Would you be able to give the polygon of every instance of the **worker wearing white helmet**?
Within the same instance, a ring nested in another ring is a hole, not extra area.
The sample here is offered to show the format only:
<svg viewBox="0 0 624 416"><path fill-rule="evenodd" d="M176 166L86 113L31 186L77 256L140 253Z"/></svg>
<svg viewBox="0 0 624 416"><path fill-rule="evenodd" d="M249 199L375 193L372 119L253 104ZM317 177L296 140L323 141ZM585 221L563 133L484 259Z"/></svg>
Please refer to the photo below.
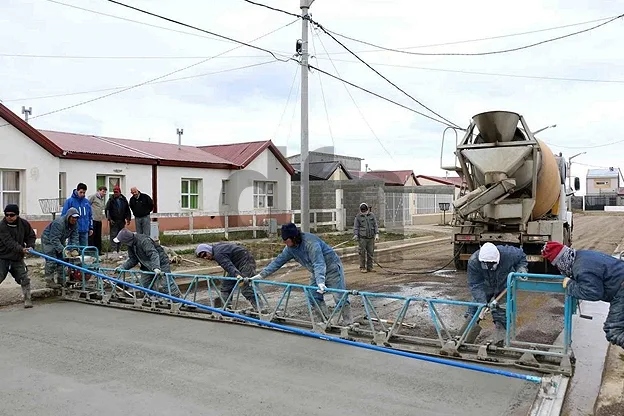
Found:
<svg viewBox="0 0 624 416"><path fill-rule="evenodd" d="M375 242L379 241L379 229L377 220L374 214L370 211L369 206L365 203L361 203L359 207L360 213L355 216L354 223L354 240L359 241L360 271L364 273L373 271L374 253Z"/></svg>
<svg viewBox="0 0 624 416"><path fill-rule="evenodd" d="M497 303L492 303L506 288L508 274L512 272L527 273L528 269L528 264L526 256L522 249L512 246L496 246L489 242L484 244L480 249L473 253L468 262L468 283L474 302L486 304L491 303L492 311L492 316L496 330L494 337L496 344L504 340L506 324L506 313L504 309L499 307ZM469 321L476 312L477 307L470 307L465 316Z"/></svg>

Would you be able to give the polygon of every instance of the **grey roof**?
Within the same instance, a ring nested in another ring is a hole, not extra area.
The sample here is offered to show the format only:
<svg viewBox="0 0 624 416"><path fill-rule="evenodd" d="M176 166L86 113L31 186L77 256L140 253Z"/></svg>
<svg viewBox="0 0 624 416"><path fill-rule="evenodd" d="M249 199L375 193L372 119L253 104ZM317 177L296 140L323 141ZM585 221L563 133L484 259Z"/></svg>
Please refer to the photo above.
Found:
<svg viewBox="0 0 624 416"><path fill-rule="evenodd" d="M617 178L619 175L619 169L617 168L614 168L610 169L588 169L586 177L589 178Z"/></svg>
<svg viewBox="0 0 624 416"><path fill-rule="evenodd" d="M340 158L356 160L363 160L365 159L359 157L353 156L341 155L330 153L322 152L310 151L309 154L313 154L334 157L340 159ZM288 155L287 160L294 158L300 157L300 154L294 154L296 155L289 156Z"/></svg>
<svg viewBox="0 0 624 416"><path fill-rule="evenodd" d="M331 176L336 170L341 168L349 179L353 179L351 173L346 169L344 167L341 162L337 161L330 161L326 162L309 162L309 174L311 177L315 177L322 180L328 180ZM296 174L300 174L301 170L301 163L291 163L296 172Z"/></svg>

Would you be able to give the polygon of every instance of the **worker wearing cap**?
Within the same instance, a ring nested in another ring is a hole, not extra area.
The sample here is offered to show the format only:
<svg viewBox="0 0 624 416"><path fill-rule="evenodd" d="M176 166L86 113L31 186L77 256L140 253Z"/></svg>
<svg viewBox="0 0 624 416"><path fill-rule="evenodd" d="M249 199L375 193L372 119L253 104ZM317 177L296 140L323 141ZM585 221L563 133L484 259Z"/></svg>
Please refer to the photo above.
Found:
<svg viewBox="0 0 624 416"><path fill-rule="evenodd" d="M368 205L365 203L361 203L359 207L360 213L355 216L354 225L354 240L359 242L360 271L364 273L373 271L374 255L374 248L375 242L379 241L379 232L377 220L374 214L369 209Z"/></svg>
<svg viewBox="0 0 624 416"><path fill-rule="evenodd" d="M234 277L241 279L254 276L256 273L256 262L251 252L243 246L232 243L219 243L214 245L204 244L199 244L196 250L197 257L215 261L225 270L227 277ZM243 295L251 304L256 311L258 310L253 288L249 284L245 284L241 281L239 284ZM226 302L236 285L236 280L224 280L221 285L221 295Z"/></svg>
<svg viewBox="0 0 624 416"><path fill-rule="evenodd" d="M119 258L124 257L120 255L120 248L119 244L115 243L114 239L120 231L130 224L131 220L131 213L127 199L121 192L120 186L116 185L113 189L113 193L107 202L105 208L105 215L109 222L109 230L111 245L111 251L115 249Z"/></svg>
<svg viewBox="0 0 624 416"><path fill-rule="evenodd" d="M548 242L542 252L542 256L559 269L562 275L566 276L562 282L567 294L581 300L594 301L602 301L610 303L609 312L603 326L607 341L624 349L624 262L616 258L600 252L588 250L576 250L557 242Z"/></svg>
<svg viewBox="0 0 624 416"><path fill-rule="evenodd" d="M506 322L506 313L504 309L498 307L498 302L492 302L506 289L507 279L510 272L528 273L528 262L525 254L522 249L511 246L497 246L489 242L484 244L480 249L473 253L468 262L468 283L474 302L485 304L490 304L492 316L496 331L494 336L496 344L502 342L505 336ZM469 321L476 312L477 307L470 307L465 316Z"/></svg>
<svg viewBox="0 0 624 416"><path fill-rule="evenodd" d="M32 308L30 280L28 276L28 271L24 259L25 254L35 246L36 236L29 222L19 216L19 207L15 204L7 204L4 210L4 218L0 223L0 283L2 283L9 272L14 279L21 287L24 298L24 308Z"/></svg>
<svg viewBox="0 0 624 416"><path fill-rule="evenodd" d="M141 286L177 297L181 297L181 293L171 276L167 276L166 273L171 273L170 262L168 257L163 248L147 235L134 233L124 227L119 232L113 241L117 244L125 244L128 248L128 258L116 271L128 270L139 264L142 271L151 272L150 274L144 273L141 274L140 282ZM164 283L162 281L164 277L166 279Z"/></svg>
<svg viewBox="0 0 624 416"><path fill-rule="evenodd" d="M311 273L310 286L318 286L318 290L312 292L311 297L309 291L307 294L317 302L325 317L329 317L329 311L323 296L327 288L346 290L343 266L339 257L331 247L317 236L313 234L302 232L292 222L281 226L281 236L286 246L281 253L255 277L264 279L278 270L289 261L294 259ZM343 324L348 325L352 324L350 302L346 299L342 312L342 318ZM337 305L343 295L340 293L332 293Z"/></svg>
<svg viewBox="0 0 624 416"><path fill-rule="evenodd" d="M78 225L77 225L80 215L76 208L70 207L66 212L66 214L58 218L49 224L44 230L41 237L42 247L43 253L51 257L63 260L63 253L66 245L79 245ZM62 271L64 266L54 261L46 259L45 266L45 279L47 287L54 288L58 288L64 284ZM73 256L79 255L77 251L74 250L69 254ZM58 283L54 283L54 274L56 273Z"/></svg>

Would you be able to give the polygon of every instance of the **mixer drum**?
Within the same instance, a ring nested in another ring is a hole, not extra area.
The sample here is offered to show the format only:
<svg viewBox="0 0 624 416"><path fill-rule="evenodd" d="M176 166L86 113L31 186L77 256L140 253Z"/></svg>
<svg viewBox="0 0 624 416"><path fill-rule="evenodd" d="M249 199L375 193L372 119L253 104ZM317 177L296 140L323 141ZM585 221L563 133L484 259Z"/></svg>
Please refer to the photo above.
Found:
<svg viewBox="0 0 624 416"><path fill-rule="evenodd" d="M540 218L547 214L557 203L560 197L560 189L561 183L560 172L555 158L552 152L546 144L538 140L541 151L541 166L538 172L536 196L536 202L532 214L534 219Z"/></svg>

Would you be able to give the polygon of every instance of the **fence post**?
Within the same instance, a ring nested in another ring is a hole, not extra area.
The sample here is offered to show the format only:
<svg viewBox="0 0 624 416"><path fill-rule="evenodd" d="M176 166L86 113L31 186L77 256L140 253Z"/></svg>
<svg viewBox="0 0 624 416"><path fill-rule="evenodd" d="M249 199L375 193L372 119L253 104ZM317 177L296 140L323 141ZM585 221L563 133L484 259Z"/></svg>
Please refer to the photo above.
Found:
<svg viewBox="0 0 624 416"><path fill-rule="evenodd" d="M225 212L224 223L224 237L227 241L229 238L229 234L228 230L229 226L229 216L227 212Z"/></svg>
<svg viewBox="0 0 624 416"><path fill-rule="evenodd" d="M344 190L342 189L336 189L335 198L336 196L336 207L335 216L333 219L335 222L335 227L336 231L344 231L346 223L344 216L343 211L344 202L343 204Z"/></svg>
<svg viewBox="0 0 624 416"><path fill-rule="evenodd" d="M255 211L252 215L252 225L253 229L252 234L253 232L253 237L254 239L257 238L256 226L257 220Z"/></svg>
<svg viewBox="0 0 624 416"><path fill-rule="evenodd" d="M191 241L194 241L194 233L193 235L194 227L194 212L192 211L190 211L189 216L189 230L191 238Z"/></svg>
<svg viewBox="0 0 624 416"><path fill-rule="evenodd" d="M317 213L315 210L313 213L313 221L314 225L314 229L316 232L318 228L317 221Z"/></svg>

